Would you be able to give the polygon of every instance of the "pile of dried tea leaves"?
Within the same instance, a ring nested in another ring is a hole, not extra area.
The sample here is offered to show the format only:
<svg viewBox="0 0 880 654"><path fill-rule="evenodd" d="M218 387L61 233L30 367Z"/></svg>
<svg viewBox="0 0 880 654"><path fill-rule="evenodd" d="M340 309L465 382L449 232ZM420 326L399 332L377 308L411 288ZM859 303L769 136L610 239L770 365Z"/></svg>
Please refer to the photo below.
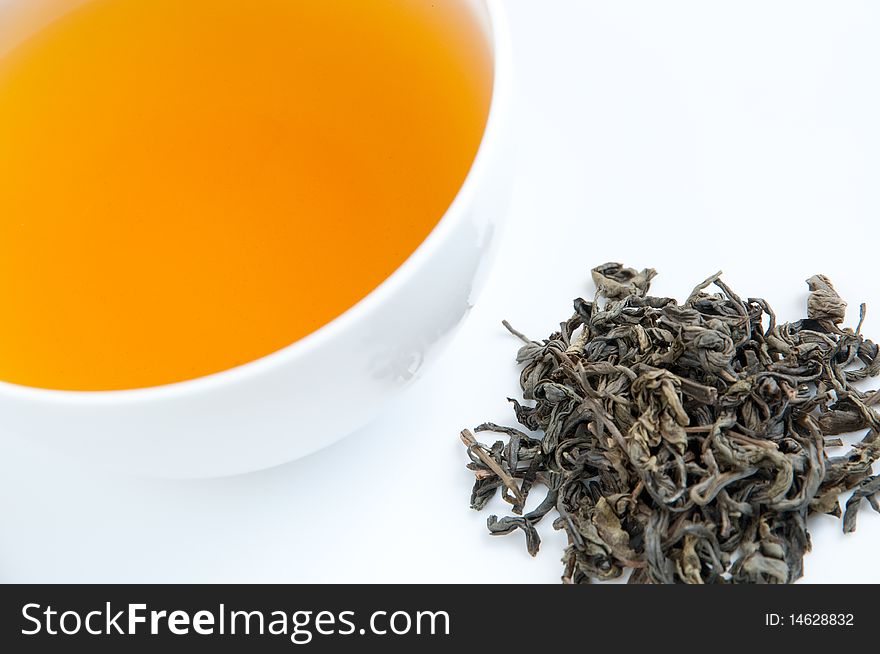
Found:
<svg viewBox="0 0 880 654"><path fill-rule="evenodd" d="M574 300L574 315L545 341L532 341L505 325L525 343L518 352L523 396L528 406L511 399L518 422L541 439L514 428L485 423L475 431L504 433L508 440L484 447L467 429L462 434L476 479L470 500L473 508L482 509L499 487L514 516L487 519L491 534L525 533L528 550L534 556L541 542L535 526L548 513L555 512L554 528L565 530L569 543L563 558L565 582L578 583L615 578L630 570L630 583L790 583L802 576L804 554L811 548L806 519L813 512L841 516L838 495L854 489L843 513L843 531L853 532L862 499L879 511L880 476L872 474L872 464L880 455L880 418L873 408L880 402L880 392L858 390L853 384L880 373L879 346L861 335L861 319L856 330L842 327L846 305L824 275L811 277L806 319L779 325L770 306L762 299L741 299L716 274L698 285L684 303L647 294L654 270L637 271L609 262L591 271L597 290L594 301ZM867 433L841 456L827 450L844 445L838 435L863 430ZM548 492L537 508L523 515L527 495L540 485Z"/></svg>

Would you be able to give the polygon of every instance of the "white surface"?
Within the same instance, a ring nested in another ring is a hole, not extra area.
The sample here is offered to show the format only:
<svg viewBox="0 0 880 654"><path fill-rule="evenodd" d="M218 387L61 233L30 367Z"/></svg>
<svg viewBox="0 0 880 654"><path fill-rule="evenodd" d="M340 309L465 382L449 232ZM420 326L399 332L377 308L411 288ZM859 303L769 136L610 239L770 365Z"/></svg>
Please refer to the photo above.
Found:
<svg viewBox="0 0 880 654"><path fill-rule="evenodd" d="M559 581L562 537L547 524L539 526L545 542L536 560L526 555L521 534L490 538L484 527L486 515L467 509L470 481L457 431L485 420L512 421L505 397L517 392L516 342L498 326L504 316L530 335L543 338L568 313L572 297L590 291L588 268L610 259L659 269L654 291L683 297L697 282L721 267L735 291L768 298L783 320L802 316L808 275L826 272L850 302L849 321L856 319L858 301L870 304L865 333L880 336L880 298L875 277L876 218L880 209L880 91L876 81L880 6L867 2L606 2L509 0L518 63L520 163L514 210L493 273L477 307L444 357L379 420L353 436L307 459L262 473L208 482L162 482L135 480L71 466L68 460L30 444L5 443L0 463L0 579L4 581L401 581ZM865 509L857 533L844 537L836 520L823 516L811 521L814 551L806 559L806 582L880 582L880 515ZM820 235L831 225L839 228L833 240Z"/></svg>

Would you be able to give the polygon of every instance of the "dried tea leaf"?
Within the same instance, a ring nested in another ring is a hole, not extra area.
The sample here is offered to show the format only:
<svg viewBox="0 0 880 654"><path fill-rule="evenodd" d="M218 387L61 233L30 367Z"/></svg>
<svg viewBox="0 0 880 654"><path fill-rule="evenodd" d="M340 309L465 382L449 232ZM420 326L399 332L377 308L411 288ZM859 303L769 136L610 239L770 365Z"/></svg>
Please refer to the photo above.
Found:
<svg viewBox="0 0 880 654"><path fill-rule="evenodd" d="M844 531L853 531L862 500L879 509L880 483L871 468L880 455L880 392L859 390L854 383L880 374L879 346L862 336L863 304L857 329L841 328L847 306L824 275L810 277L806 319L781 324L765 300L737 296L716 273L697 285L682 306L673 299L648 296L653 269L639 271L609 262L592 270L598 294L593 302L576 299L573 316L546 340L533 341L504 323L523 343L517 356L524 404L511 399L517 422L544 435L536 439L517 429L487 423L476 429L504 434L509 440L485 447L464 431L475 479L470 504L481 510L500 487L515 516L488 519L490 534L525 533L528 552L536 555L541 541L535 525L552 510L558 515L553 524L567 534L563 579L568 584L615 578L630 569L630 583L791 583L803 575L803 557L811 547L805 519L813 511L840 516L839 495L854 489L843 515ZM844 445L836 435L864 429L867 433L843 455L829 456L826 449ZM548 492L536 511L521 516L528 492L543 484Z"/></svg>

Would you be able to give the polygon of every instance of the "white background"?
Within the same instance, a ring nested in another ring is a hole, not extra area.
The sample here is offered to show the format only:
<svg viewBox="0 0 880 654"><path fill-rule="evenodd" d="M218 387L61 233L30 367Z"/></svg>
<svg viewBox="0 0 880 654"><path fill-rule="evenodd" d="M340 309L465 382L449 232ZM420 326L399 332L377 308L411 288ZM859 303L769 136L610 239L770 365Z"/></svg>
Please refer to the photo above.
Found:
<svg viewBox="0 0 880 654"><path fill-rule="evenodd" d="M0 459L0 582L217 582L440 582L558 582L563 539L548 523L540 525L545 544L535 560L526 555L521 534L491 538L485 530L486 515L467 508L471 482L457 432L486 420L513 422L505 398L517 392L516 343L498 324L505 317L534 338L544 337L568 314L573 296L592 293L588 269L609 259L658 269L654 292L685 297L695 283L721 268L734 289L746 296L764 295L785 321L803 316L807 277L820 271L830 276L850 303L849 321L856 320L859 301L870 304L865 333L880 335L876 221L880 207L880 84L880 4L867 2L613 2L508 0L517 61L519 169L510 219L491 278L478 304L443 358L375 423L323 452L272 470L237 478L194 482L167 482L133 479L82 467L30 444L3 437ZM837 520L823 515L811 520L814 552L807 557L805 582L880 582L880 516L864 508L856 534L844 536Z"/></svg>

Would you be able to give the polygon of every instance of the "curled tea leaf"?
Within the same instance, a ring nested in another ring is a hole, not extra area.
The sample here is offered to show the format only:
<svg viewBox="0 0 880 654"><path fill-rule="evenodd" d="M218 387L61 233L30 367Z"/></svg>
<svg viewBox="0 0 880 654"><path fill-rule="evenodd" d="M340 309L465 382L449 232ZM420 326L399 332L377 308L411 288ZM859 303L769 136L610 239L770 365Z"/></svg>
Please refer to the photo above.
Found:
<svg viewBox="0 0 880 654"><path fill-rule="evenodd" d="M845 317L847 304L834 289L830 280L825 275L815 275L806 281L811 292L808 298L808 318L817 321L827 321L835 325L841 324Z"/></svg>
<svg viewBox="0 0 880 654"><path fill-rule="evenodd" d="M599 294L607 298L620 299L630 296L645 296L649 289L651 280L656 274L655 269L645 269L641 271L625 267L618 263L609 262L597 267L592 270L592 278Z"/></svg>

